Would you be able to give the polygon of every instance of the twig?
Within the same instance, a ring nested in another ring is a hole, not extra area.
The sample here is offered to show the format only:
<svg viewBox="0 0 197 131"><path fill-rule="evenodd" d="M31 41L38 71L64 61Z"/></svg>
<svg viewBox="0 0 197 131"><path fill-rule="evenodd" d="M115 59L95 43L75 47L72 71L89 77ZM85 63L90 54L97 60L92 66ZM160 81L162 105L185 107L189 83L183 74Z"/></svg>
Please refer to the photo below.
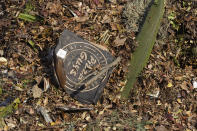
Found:
<svg viewBox="0 0 197 131"><path fill-rule="evenodd" d="M100 72L86 83L85 86L87 87L88 86L102 75L106 72L112 67L116 65L120 62L121 58L119 56L116 60L109 64L102 68L104 69L100 70L102 71Z"/></svg>
<svg viewBox="0 0 197 131"><path fill-rule="evenodd" d="M65 106L61 106L56 108L63 110L64 111L89 111L93 109L91 108L81 108L69 107Z"/></svg>
<svg viewBox="0 0 197 131"><path fill-rule="evenodd" d="M78 17L77 14L72 11L68 6L64 5L62 6L66 8L71 12L71 13L74 17Z"/></svg>
<svg viewBox="0 0 197 131"><path fill-rule="evenodd" d="M92 73L85 77L85 79L84 79L75 85L79 86L84 85L85 85L85 87L89 86L90 84L96 80L102 75L106 72L112 67L116 65L120 62L121 58L119 57L111 63L103 67L99 73L97 72L99 71L96 71ZM85 83L81 83L88 78L88 77L93 76L91 75L95 75L93 78L92 78ZM95 74L98 74L96 75Z"/></svg>
<svg viewBox="0 0 197 131"><path fill-rule="evenodd" d="M82 83L91 76L95 75L99 72L97 70L91 73L86 76L85 77L85 78L81 80L81 81L76 84L76 86L80 86L85 84L86 83Z"/></svg>

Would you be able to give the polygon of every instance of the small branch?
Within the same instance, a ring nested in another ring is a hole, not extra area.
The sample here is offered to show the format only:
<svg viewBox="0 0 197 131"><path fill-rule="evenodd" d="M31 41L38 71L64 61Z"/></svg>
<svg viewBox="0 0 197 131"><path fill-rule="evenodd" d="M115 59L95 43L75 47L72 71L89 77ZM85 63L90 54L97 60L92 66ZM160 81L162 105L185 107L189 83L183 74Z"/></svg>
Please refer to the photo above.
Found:
<svg viewBox="0 0 197 131"><path fill-rule="evenodd" d="M120 62L121 58L119 57L111 63L107 65L100 69L102 70L98 73L98 71L96 71L86 76L83 80L76 84L78 86L86 85L84 86L87 87L88 86L96 80L106 72L112 67L116 65ZM85 83L81 83L89 77L93 75L96 75L94 77L89 80Z"/></svg>
<svg viewBox="0 0 197 131"><path fill-rule="evenodd" d="M91 108L80 108L70 107L64 106L60 106L55 108L60 109L64 111L89 111L93 109Z"/></svg>
<svg viewBox="0 0 197 131"><path fill-rule="evenodd" d="M63 7L67 8L74 17L78 17L77 14L72 11L68 6L64 5L63 6Z"/></svg>

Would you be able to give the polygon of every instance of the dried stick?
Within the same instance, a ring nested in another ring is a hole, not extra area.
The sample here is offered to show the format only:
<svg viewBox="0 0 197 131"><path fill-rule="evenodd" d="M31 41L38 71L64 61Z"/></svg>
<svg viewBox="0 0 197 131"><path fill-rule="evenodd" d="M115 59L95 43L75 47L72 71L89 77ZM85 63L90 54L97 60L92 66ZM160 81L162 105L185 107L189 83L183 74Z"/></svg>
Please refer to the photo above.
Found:
<svg viewBox="0 0 197 131"><path fill-rule="evenodd" d="M90 84L96 80L102 75L106 72L112 67L116 65L120 62L121 58L119 57L111 63L107 65L100 69L102 70L96 75L94 74L96 74L98 71L96 71L86 76L85 79L84 79L75 85L79 86L84 85L85 85L85 87L89 86ZM88 78L90 76L91 76L94 75L94 77L89 80L85 83L81 83Z"/></svg>
<svg viewBox="0 0 197 131"><path fill-rule="evenodd" d="M64 111L89 111L93 109L91 108L78 108L72 107L62 106L58 106L60 107L55 107Z"/></svg>

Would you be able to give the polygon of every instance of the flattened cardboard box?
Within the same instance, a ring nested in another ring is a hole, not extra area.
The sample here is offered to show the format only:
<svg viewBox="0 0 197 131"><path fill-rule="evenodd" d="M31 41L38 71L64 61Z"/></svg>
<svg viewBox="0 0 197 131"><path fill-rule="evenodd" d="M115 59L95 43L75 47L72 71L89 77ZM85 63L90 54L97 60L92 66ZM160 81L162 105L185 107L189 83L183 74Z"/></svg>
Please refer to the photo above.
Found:
<svg viewBox="0 0 197 131"><path fill-rule="evenodd" d="M95 75L90 75L94 73L94 68L99 66L102 67L111 63L114 59L114 57L107 51L99 47L84 40L75 34L65 29L59 39L59 42L56 47L54 53L55 53L54 57L55 72L60 86L65 89L66 92L79 101L83 103L90 104L96 104L98 100L101 95L106 84L110 74L112 71L112 69L108 70L107 72L102 75L96 80L86 87L83 85L78 86L79 82L85 83Z"/></svg>

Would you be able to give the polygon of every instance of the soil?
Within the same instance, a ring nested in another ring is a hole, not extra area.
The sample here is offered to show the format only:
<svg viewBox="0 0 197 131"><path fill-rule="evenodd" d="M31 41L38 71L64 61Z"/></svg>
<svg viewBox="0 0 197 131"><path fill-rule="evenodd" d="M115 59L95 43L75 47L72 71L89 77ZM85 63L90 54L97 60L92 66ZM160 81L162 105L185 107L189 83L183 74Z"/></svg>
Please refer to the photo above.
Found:
<svg viewBox="0 0 197 131"><path fill-rule="evenodd" d="M137 45L135 39L137 32L128 27L128 19L125 15L125 7L127 0L94 0L68 1L58 0L52 2L48 0L30 1L10 1L2 0L0 3L0 55L1 59L0 68L0 130L158 130L182 130L193 131L197 129L197 90L194 85L197 80L196 30L197 16L195 9L197 4L195 0L167 0L166 4L164 17L153 49L148 63L139 77L134 87L128 100L124 101L119 98L126 81L128 63L134 50ZM73 99L60 88L56 87L53 81L53 72L51 51L55 46L61 33L64 29L68 29L85 39L93 43L104 46L115 57L121 56L122 59L120 63L114 70L105 88L102 96L96 105L84 105ZM51 122L46 122L43 116L37 108L43 106L47 111L51 118ZM14 102L17 107L1 118L1 111ZM63 111L58 108L60 106L65 106L69 108L88 108L89 111L85 110ZM42 92L47 86L41 80L50 81L50 88ZM31 17L20 18L22 13L31 15ZM17 97L21 102L16 103ZM4 57L4 62L1 61Z"/></svg>

